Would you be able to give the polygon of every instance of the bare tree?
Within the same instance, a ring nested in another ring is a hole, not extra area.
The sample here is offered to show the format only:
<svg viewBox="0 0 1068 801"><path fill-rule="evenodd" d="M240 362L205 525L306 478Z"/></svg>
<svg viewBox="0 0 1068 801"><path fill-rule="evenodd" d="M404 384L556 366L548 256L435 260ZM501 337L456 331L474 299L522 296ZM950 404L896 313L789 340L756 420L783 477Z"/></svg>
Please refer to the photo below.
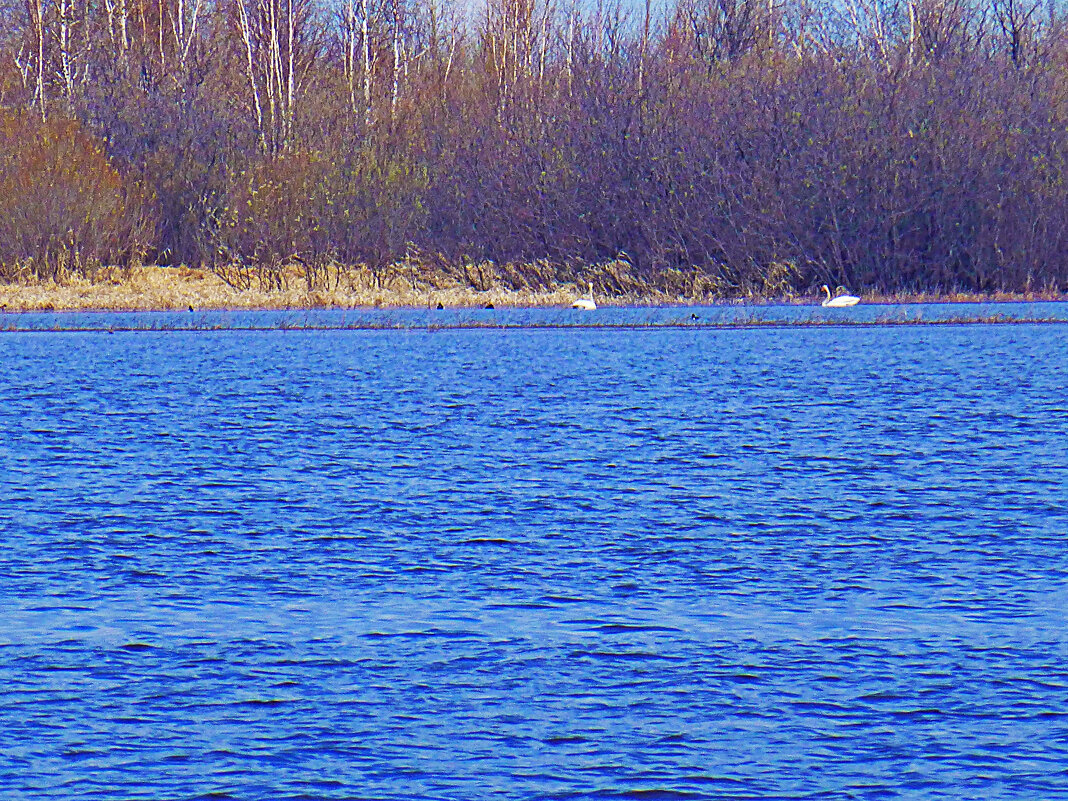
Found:
<svg viewBox="0 0 1068 801"><path fill-rule="evenodd" d="M15 59L25 84L30 85L32 80L32 105L37 106L43 122L47 120L46 73L46 53L47 25L45 0L26 0L28 27L25 38Z"/></svg>
<svg viewBox="0 0 1068 801"><path fill-rule="evenodd" d="M549 44L549 33L554 11L552 0L488 0L482 23L482 45L487 55L488 64L495 79L498 104L498 119L518 99L523 87L536 88L543 77Z"/></svg>
<svg viewBox="0 0 1068 801"><path fill-rule="evenodd" d="M1004 38L1012 63L1018 67L1024 66L1029 52L1033 46L1041 10L1040 0L991 0L993 15Z"/></svg>
<svg viewBox="0 0 1068 801"><path fill-rule="evenodd" d="M673 25L688 43L692 56L710 67L721 62L732 61L758 47L765 47L774 42L774 5L766 0L681 0L673 7Z"/></svg>
<svg viewBox="0 0 1068 801"><path fill-rule="evenodd" d="M188 62L193 48L198 39L198 26L204 14L204 0L174 0L173 5L168 2L165 13L169 20L179 70L184 74L188 67Z"/></svg>
<svg viewBox="0 0 1068 801"><path fill-rule="evenodd" d="M104 8L106 13L109 42L115 63L125 69L130 48L129 21L129 10L126 0L104 0Z"/></svg>
<svg viewBox="0 0 1068 801"><path fill-rule="evenodd" d="M371 6L370 0L344 0L339 16L343 70L348 92L349 105L353 113L361 113L365 126L370 126L373 119L373 97L374 75L377 63L377 50L371 39L377 27L378 9Z"/></svg>
<svg viewBox="0 0 1068 801"><path fill-rule="evenodd" d="M980 16L967 0L908 0L909 18L909 45L910 61L914 62L921 57L928 61L938 61L954 52L966 51L972 41L980 31L973 29L973 24L981 26Z"/></svg>
<svg viewBox="0 0 1068 801"><path fill-rule="evenodd" d="M322 30L317 25L311 0L235 0L238 31L244 48L246 75L253 112L262 147L266 153L280 153L291 144L300 91L310 69L320 54Z"/></svg>

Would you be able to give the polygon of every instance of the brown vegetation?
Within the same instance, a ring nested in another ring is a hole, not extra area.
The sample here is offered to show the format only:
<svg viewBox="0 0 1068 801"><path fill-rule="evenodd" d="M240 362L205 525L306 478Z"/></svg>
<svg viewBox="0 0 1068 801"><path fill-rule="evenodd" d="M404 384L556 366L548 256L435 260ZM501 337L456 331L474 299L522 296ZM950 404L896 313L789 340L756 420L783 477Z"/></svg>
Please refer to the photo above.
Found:
<svg viewBox="0 0 1068 801"><path fill-rule="evenodd" d="M297 268L285 270L285 286L238 288L213 272L198 269L143 266L121 270L105 268L90 274L69 275L57 282L32 279L0 284L0 312L109 310L114 311L166 311L244 309L271 310L325 308L436 308L440 303L444 308L568 307L583 291L573 283L553 284L543 288L514 288L511 282L498 279L489 265L481 265L483 276L470 281L459 275L422 272L398 272L384 279L365 268L341 269L339 273L331 273L329 285L308 289L308 278ZM958 303L984 301L1025 301L1064 300L1065 296L1054 293L997 293L924 293L865 296L865 303ZM597 299L598 305L629 305L633 304L678 305L724 302L728 298L712 294L680 294L669 287L656 288L634 284L627 292ZM781 296L734 298L748 302L818 303L820 296ZM473 286L485 280L483 290Z"/></svg>
<svg viewBox="0 0 1068 801"><path fill-rule="evenodd" d="M59 120L43 121L27 112L16 113L0 111L0 277L10 280L20 278L44 280L71 274L93 275L102 265L128 267L140 262L149 244L151 226L146 212L148 200L136 185L122 179L105 154L103 143L83 130L77 121Z"/></svg>
<svg viewBox="0 0 1068 801"><path fill-rule="evenodd" d="M592 281L599 296L657 298L792 297L840 283L866 295L1068 291L1068 31L1063 4L1030 1L852 0L815 6L803 0L671 0L657 15L612 3L558 5L548 0L491 0L474 22L438 0L15 0L0 0L0 279L20 285L3 296L29 298L28 282L47 281L111 304L109 283L83 288L96 278L127 270L130 292L156 293L162 272L139 270L142 262L209 270L222 303L188 296L191 305L319 305L317 298L405 301L435 290L546 294Z"/></svg>
<svg viewBox="0 0 1068 801"><path fill-rule="evenodd" d="M255 286L240 289L212 272L197 269L140 266L121 271L107 269L92 275L68 276L60 282L34 280L20 283L0 283L0 312L100 310L127 311L241 309L363 308L372 307L451 307L568 306L579 292L569 285L543 291L518 291L497 285L478 292L466 284L438 275L433 283L412 283L409 277L395 276L384 281L367 269L342 269L340 275L332 275L331 286L308 289L306 277L294 269L287 270L285 284L267 288ZM630 296L629 301L639 300L638 296Z"/></svg>

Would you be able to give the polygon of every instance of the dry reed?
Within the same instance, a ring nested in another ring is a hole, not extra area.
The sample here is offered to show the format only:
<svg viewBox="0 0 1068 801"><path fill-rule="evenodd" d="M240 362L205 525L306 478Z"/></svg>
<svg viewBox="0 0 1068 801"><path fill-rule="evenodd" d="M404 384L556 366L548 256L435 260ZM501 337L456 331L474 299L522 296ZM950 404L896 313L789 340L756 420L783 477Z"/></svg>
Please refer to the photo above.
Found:
<svg viewBox="0 0 1068 801"><path fill-rule="evenodd" d="M146 266L120 270L103 270L91 278L79 275L66 275L60 282L27 280L0 285L0 309L7 312L105 310L118 311L260 309L276 310L330 308L436 308L438 304L447 308L518 307L565 307L585 291L585 284L550 282L548 287L514 288L497 276L483 280L480 289L458 277L445 275L381 277L361 268L338 271L328 287L310 289L295 267L279 287L239 289L223 280L218 274L199 269ZM604 293L605 280L594 281L598 305L669 305L743 301L715 295L702 286L693 294L631 283L625 289L610 287L610 296ZM1041 293L979 295L959 293L918 293L898 295L865 294L864 303L912 303L1064 300L1063 294ZM816 298L747 296L744 303L814 303Z"/></svg>

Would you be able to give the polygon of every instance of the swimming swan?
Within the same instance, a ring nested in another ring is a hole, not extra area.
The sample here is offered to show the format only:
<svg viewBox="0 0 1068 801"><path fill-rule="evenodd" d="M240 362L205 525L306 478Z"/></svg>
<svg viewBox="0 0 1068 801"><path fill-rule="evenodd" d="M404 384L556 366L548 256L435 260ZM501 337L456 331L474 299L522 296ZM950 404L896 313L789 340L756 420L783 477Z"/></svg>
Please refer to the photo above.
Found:
<svg viewBox="0 0 1068 801"><path fill-rule="evenodd" d="M859 297L846 294L832 298L829 288L826 284L821 287L826 293L828 297L820 304L825 307L846 307L855 305L861 301Z"/></svg>
<svg viewBox="0 0 1068 801"><path fill-rule="evenodd" d="M574 309L589 310L596 310L597 307L593 299L593 286L590 282L588 296L584 296L579 298L573 302L572 307Z"/></svg>

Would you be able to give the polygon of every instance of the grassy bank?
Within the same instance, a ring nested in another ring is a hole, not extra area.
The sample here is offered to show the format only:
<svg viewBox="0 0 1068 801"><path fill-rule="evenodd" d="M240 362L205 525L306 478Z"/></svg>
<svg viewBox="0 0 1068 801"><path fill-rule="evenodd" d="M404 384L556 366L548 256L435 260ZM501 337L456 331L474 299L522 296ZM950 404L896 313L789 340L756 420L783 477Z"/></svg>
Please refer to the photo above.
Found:
<svg viewBox="0 0 1068 801"><path fill-rule="evenodd" d="M138 267L126 271L100 274L93 280L73 274L58 283L53 281L0 284L0 310L7 312L36 311L162 311L247 309L382 308L402 307L435 308L439 304L447 308L518 307L565 307L585 291L572 283L539 289L516 289L494 284L483 290L457 282L423 282L406 277L381 280L368 271L352 270L339 275L331 288L308 289L305 281L295 274L282 288L237 288L210 271L186 268ZM725 303L762 303L819 304L820 295L764 296L754 293L743 297L724 297L705 293L681 294L654 289L633 288L630 292L609 294L595 285L595 296L599 305L657 305ZM863 303L915 303L1066 300L1064 295L1053 293L1001 293L982 295L962 293L927 292L891 295L863 294Z"/></svg>

